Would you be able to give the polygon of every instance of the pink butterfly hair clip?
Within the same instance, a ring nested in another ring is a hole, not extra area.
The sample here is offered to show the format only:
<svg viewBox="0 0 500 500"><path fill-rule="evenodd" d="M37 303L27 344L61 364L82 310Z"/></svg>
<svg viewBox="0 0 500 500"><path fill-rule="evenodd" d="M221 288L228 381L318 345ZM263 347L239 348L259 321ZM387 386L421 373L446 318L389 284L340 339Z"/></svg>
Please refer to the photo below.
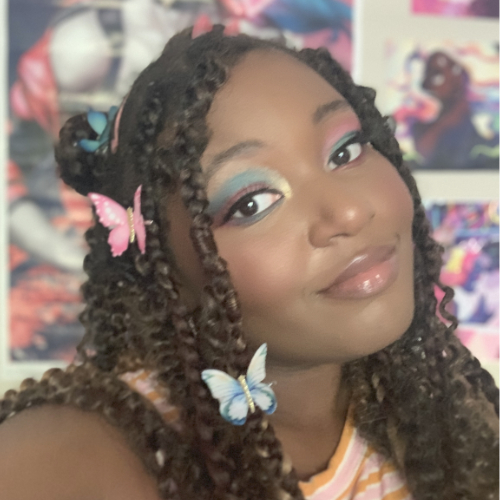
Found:
<svg viewBox="0 0 500 500"><path fill-rule="evenodd" d="M134 195L134 207L125 208L115 201L108 197L97 193L89 193L88 195L95 207L100 223L110 230L108 240L113 258L122 255L129 245L137 239L138 247L143 255L145 252L145 245L146 237L145 224L150 224L152 221L144 221L141 211L141 196L142 184L137 189Z"/></svg>

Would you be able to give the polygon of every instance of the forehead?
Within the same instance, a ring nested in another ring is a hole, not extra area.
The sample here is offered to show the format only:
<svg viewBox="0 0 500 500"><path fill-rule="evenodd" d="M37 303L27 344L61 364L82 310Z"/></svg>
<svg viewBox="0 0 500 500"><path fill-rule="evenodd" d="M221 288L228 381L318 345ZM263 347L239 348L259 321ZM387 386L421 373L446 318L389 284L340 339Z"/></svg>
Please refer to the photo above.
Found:
<svg viewBox="0 0 500 500"><path fill-rule="evenodd" d="M250 53L232 69L228 81L217 94L207 117L207 121L212 133L211 144L217 143L220 148L249 137L262 139L266 142L297 124L297 120L309 119L318 106L343 97L316 72L300 61L289 55L279 51L259 51Z"/></svg>

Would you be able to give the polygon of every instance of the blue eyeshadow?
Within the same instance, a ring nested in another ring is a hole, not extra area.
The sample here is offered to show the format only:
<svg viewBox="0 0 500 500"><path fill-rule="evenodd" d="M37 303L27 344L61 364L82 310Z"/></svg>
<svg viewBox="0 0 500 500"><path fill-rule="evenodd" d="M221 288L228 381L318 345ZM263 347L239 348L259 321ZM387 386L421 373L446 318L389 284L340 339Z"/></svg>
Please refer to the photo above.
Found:
<svg viewBox="0 0 500 500"><path fill-rule="evenodd" d="M252 184L262 182L269 184L271 187L275 187L276 182L275 175L273 175L266 169L258 168L260 169L250 169L240 173L225 182L219 190L215 194L210 202L208 209L208 213L213 216L221 210L230 198L236 194L239 191Z"/></svg>
<svg viewBox="0 0 500 500"><path fill-rule="evenodd" d="M332 146L331 151L334 151L350 141L350 140L359 135L360 132L358 130L350 132L349 132L345 134Z"/></svg>

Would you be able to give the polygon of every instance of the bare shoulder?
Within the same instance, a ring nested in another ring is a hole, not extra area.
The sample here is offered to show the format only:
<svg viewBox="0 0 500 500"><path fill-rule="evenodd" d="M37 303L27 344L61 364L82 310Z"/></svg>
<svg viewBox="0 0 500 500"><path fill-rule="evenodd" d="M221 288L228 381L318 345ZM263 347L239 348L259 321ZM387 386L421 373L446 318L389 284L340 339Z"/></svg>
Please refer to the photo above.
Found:
<svg viewBox="0 0 500 500"><path fill-rule="evenodd" d="M123 435L98 415L66 406L45 405L40 407L28 409L6 420L0 427L0 483L2 487L2 497L11 500L65 500L69 498L76 500L159 500L155 481L146 471L140 461L129 447Z"/></svg>

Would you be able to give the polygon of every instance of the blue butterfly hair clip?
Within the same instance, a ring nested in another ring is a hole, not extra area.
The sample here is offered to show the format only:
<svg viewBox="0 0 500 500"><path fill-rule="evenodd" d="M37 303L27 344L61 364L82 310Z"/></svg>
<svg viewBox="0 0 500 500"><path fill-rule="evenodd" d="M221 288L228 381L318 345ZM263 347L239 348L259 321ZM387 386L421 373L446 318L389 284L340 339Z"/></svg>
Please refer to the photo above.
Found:
<svg viewBox="0 0 500 500"><path fill-rule="evenodd" d="M201 376L209 388L213 397L220 402L220 412L223 418L234 425L242 425L246 422L248 411L254 412L257 405L267 414L271 414L276 410L277 404L276 397L270 385L262 383L265 377L265 360L267 353L267 344L262 344L255 353L250 363L246 376L242 375L235 379L222 371L214 369L203 370Z"/></svg>
<svg viewBox="0 0 500 500"><path fill-rule="evenodd" d="M97 135L96 140L87 139L83 139L78 142L79 146L87 152L94 153L100 148L104 147L108 144L110 136L112 123L118 111L117 106L112 106L107 115L104 113L91 110L87 114L87 120L91 127Z"/></svg>

